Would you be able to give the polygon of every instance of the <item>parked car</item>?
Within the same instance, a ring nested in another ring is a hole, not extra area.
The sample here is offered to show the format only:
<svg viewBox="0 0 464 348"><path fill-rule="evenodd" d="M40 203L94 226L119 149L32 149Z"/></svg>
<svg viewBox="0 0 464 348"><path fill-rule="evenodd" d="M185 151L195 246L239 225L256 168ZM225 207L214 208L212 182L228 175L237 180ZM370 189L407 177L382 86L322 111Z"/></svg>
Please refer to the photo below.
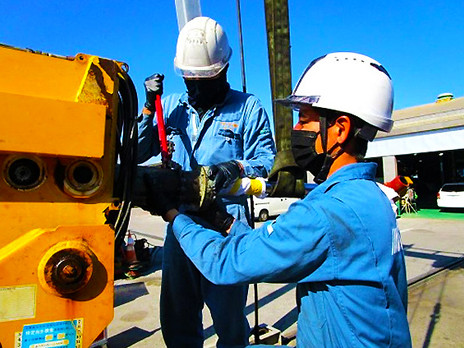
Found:
<svg viewBox="0 0 464 348"><path fill-rule="evenodd" d="M459 183L450 183L444 184L437 194L437 203L438 207L443 208L464 208L464 182Z"/></svg>
<svg viewBox="0 0 464 348"><path fill-rule="evenodd" d="M263 198L253 198L255 215L259 221L265 221L272 217L277 216L287 211L290 205L294 202L298 200L298 198L276 197L267 197Z"/></svg>

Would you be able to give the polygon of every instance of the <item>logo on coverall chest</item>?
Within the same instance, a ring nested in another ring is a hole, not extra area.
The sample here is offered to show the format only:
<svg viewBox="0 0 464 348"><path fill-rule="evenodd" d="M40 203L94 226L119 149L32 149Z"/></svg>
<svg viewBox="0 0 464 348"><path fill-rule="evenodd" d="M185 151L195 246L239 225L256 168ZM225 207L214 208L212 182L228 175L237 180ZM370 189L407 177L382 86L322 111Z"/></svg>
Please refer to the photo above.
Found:
<svg viewBox="0 0 464 348"><path fill-rule="evenodd" d="M240 139L240 134L236 132L238 128L238 124L234 122L220 122L221 127L218 131L218 135L224 136L229 141L233 139L238 140Z"/></svg>

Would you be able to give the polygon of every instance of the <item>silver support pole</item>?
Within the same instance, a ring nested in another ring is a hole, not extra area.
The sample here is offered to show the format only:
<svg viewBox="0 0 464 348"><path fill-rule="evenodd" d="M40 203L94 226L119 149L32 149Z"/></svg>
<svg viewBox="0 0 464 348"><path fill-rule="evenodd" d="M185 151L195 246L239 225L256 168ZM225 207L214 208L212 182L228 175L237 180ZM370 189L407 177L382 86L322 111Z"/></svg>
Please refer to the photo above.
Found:
<svg viewBox="0 0 464 348"><path fill-rule="evenodd" d="M242 90L245 94L247 92L246 85L246 78L245 69L244 54L243 37L242 32L241 13L240 0L236 0L237 7L238 21L239 34L240 50L241 68L242 86ZM259 331L259 317L258 312L259 308L258 301L259 303L258 288L258 284L254 282L253 286L254 290L254 305L255 323L253 331L255 344L260 344ZM250 195L250 210L251 220L250 225L254 230L255 224L254 198Z"/></svg>
<svg viewBox="0 0 464 348"><path fill-rule="evenodd" d="M201 17L201 7L200 0L175 0L176 12L178 24L179 32L187 22L196 17Z"/></svg>
<svg viewBox="0 0 464 348"><path fill-rule="evenodd" d="M241 14L240 0L236 0L237 5L238 21L239 35L240 49L241 67L242 87L242 91L246 93L247 92L246 87L246 80L245 69L244 56L243 37L242 33Z"/></svg>

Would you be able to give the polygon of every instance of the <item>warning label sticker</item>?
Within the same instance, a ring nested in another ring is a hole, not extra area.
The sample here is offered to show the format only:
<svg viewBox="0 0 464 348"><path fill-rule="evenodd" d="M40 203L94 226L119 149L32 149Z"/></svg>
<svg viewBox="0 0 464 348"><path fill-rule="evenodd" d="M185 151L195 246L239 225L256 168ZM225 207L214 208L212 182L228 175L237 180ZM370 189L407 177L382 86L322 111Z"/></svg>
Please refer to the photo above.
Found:
<svg viewBox="0 0 464 348"><path fill-rule="evenodd" d="M22 332L16 332L16 348L44 348L53 347L82 348L82 341L83 319L75 319L73 320L61 321L24 325Z"/></svg>

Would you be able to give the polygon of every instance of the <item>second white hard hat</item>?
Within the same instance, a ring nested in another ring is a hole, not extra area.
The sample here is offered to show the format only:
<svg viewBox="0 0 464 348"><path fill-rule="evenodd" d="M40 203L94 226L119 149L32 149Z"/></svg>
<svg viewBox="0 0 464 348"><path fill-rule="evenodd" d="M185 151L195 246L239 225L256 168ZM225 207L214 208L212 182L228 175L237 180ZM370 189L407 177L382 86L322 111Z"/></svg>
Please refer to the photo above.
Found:
<svg viewBox="0 0 464 348"><path fill-rule="evenodd" d="M305 104L316 107L348 113L356 116L375 128L386 132L390 131L393 125L392 117L393 103L393 89L391 79L388 73L382 65L373 59L364 55L348 52L336 52L319 58L311 62L299 80L292 94L285 99L276 101L282 104L298 109ZM376 134L369 131L370 135L366 134L366 138L372 138Z"/></svg>
<svg viewBox="0 0 464 348"><path fill-rule="evenodd" d="M213 19L206 17L196 17L187 23L182 29L178 37L176 52L176 56L174 60L174 64L177 72L185 78L213 78L219 74L227 65L232 53L232 49L230 48L226 34L221 26Z"/></svg>

